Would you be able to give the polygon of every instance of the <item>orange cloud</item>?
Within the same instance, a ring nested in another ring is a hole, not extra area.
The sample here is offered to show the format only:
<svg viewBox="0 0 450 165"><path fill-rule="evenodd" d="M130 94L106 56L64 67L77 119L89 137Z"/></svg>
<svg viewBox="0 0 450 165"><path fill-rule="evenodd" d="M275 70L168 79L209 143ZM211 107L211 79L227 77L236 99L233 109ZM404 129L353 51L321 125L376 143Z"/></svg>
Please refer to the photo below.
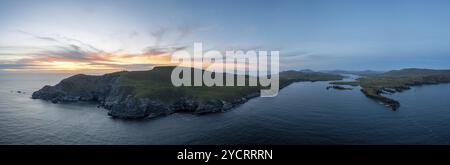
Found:
<svg viewBox="0 0 450 165"><path fill-rule="evenodd" d="M120 55L108 53L92 53L82 58L71 58L59 56L49 56L33 58L29 58L20 60L20 63L25 66L20 68L8 69L4 69L10 71L41 71L64 72L74 72L97 71L102 71L109 72L109 71L149 69L156 65L169 65L170 63L171 57L169 53L164 54L154 55L145 53L143 54L132 54Z"/></svg>

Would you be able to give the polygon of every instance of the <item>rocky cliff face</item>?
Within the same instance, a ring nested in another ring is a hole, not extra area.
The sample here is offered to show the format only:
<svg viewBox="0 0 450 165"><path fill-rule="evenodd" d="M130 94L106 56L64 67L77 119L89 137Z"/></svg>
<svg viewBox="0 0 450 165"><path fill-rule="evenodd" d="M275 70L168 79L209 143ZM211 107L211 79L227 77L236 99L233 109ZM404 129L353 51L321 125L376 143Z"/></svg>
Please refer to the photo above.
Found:
<svg viewBox="0 0 450 165"><path fill-rule="evenodd" d="M91 76L79 74L63 80L58 84L54 86L45 86L41 89L33 93L32 96L33 99L41 99L53 102L54 103L66 102L83 101L93 101L104 102L109 95L112 90L115 80L120 76L120 72L112 74L108 74L101 76Z"/></svg>
<svg viewBox="0 0 450 165"><path fill-rule="evenodd" d="M55 103L59 103L85 101L95 102L105 109L109 110L108 115L113 117L134 119L136 118L153 117L161 115L165 115L177 112L186 112L200 114L215 112L222 112L231 109L236 106L243 103L250 98L258 96L257 93L249 95L245 97L237 99L231 102L218 99L214 99L203 101L192 97L190 98L179 98L175 101L171 103L164 102L158 99L140 98L136 97L135 87L125 86L118 86L115 81L118 77L114 76L109 78L102 76L99 77L80 75L62 81L58 84L54 86L46 86L39 90L33 93L32 98L46 100ZM82 84L83 88L81 89L74 89L74 84ZM81 81L78 79L80 78L84 79Z"/></svg>
<svg viewBox="0 0 450 165"><path fill-rule="evenodd" d="M231 100L224 100L212 98L207 100L202 100L195 97L183 97L177 98L173 101L168 102L161 99L153 99L136 96L137 90L135 86L124 86L119 82L119 78L128 72L116 72L118 73L108 74L102 76L76 75L63 80L55 86L45 86L32 94L32 99L40 99L57 103L62 103L82 101L86 101L98 103L102 107L109 110L108 115L119 118L127 118L131 119L149 117L153 117L161 115L165 115L177 112L186 112L200 114L215 112L223 112L247 101L248 99L259 96L259 93L250 93L244 97L238 98Z"/></svg>

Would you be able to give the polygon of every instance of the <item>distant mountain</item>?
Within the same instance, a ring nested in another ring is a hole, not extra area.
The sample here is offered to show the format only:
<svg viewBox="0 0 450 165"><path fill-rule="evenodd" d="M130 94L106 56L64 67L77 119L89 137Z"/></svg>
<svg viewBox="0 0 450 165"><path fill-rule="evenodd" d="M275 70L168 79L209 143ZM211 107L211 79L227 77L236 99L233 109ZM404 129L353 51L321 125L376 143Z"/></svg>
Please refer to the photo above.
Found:
<svg viewBox="0 0 450 165"><path fill-rule="evenodd" d="M449 73L450 73L450 70L439 70L429 69L411 68L405 68L407 69L395 70L389 71L381 75L386 76L413 76L411 77L424 76L441 75L445 75Z"/></svg>

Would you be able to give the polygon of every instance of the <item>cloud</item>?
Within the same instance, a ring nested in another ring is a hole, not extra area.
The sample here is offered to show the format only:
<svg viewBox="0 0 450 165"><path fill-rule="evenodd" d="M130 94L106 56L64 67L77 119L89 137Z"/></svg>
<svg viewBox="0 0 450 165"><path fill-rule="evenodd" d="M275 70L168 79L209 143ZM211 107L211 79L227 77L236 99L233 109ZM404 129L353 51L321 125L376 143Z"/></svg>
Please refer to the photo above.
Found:
<svg viewBox="0 0 450 165"><path fill-rule="evenodd" d="M168 30L168 28L160 27L162 28L156 29L158 30L150 31L151 38L152 36L154 39L154 44L155 46L159 46L160 44L163 40L163 38Z"/></svg>
<svg viewBox="0 0 450 165"><path fill-rule="evenodd" d="M164 47L158 46L149 46L144 49L145 54L152 55L159 55L163 54L172 53L176 51L182 50L186 49L186 46L162 46Z"/></svg>
<svg viewBox="0 0 450 165"><path fill-rule="evenodd" d="M27 66L29 65L23 64L0 64L0 69L19 69Z"/></svg>
<svg viewBox="0 0 450 165"><path fill-rule="evenodd" d="M192 24L183 24L185 25L181 25L174 28L161 27L154 30L150 31L150 35L154 40L154 44L152 45L157 47L163 45L172 44L179 44L179 43L195 33L195 32L200 31L206 29L206 28Z"/></svg>
<svg viewBox="0 0 450 165"><path fill-rule="evenodd" d="M76 39L71 38L62 36L59 37L65 40L70 42L74 42L79 44L88 49L92 51L100 52L103 51L91 45Z"/></svg>
<svg viewBox="0 0 450 165"><path fill-rule="evenodd" d="M176 38L175 42L179 41L193 34L198 28L198 26L190 25L186 25L188 24L181 26L180 25L177 29L178 33L178 37Z"/></svg>
<svg viewBox="0 0 450 165"><path fill-rule="evenodd" d="M131 31L129 34L129 38L134 38L139 36L139 33L136 31Z"/></svg>
<svg viewBox="0 0 450 165"><path fill-rule="evenodd" d="M0 57L0 70L34 70L32 71L40 70L49 71L71 70L75 71L86 70L137 70L148 69L156 65L165 65L170 63L171 54L176 51L185 49L187 47L178 45L174 46L150 46L143 49L141 53L109 52L104 51L82 41L75 39L61 36L53 37L42 36L20 30L20 33L25 34L37 39L54 43L54 45L43 47L11 46L0 46L0 55L7 55L20 57L11 64L11 60L8 61ZM17 51L25 48L28 49L28 52L21 52ZM156 36L163 36L161 30Z"/></svg>
<svg viewBox="0 0 450 165"><path fill-rule="evenodd" d="M59 43L61 42L51 37L47 37L36 35L35 34L20 30L17 30L17 32L31 36L37 39L43 40L46 41L55 42Z"/></svg>

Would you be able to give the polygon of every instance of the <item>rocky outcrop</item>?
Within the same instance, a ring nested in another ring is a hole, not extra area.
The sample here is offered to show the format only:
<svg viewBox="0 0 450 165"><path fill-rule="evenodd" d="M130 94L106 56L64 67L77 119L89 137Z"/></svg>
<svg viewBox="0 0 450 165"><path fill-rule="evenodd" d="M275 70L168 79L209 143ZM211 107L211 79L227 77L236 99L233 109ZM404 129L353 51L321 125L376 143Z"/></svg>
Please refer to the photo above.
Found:
<svg viewBox="0 0 450 165"><path fill-rule="evenodd" d="M50 101L54 103L64 102L87 101L104 101L108 97L113 85L115 80L120 76L120 72L112 74L108 74L101 76L91 76L79 74L68 78L63 80L58 84L54 86L45 86L41 89L33 93L32 96L33 99L40 99Z"/></svg>

